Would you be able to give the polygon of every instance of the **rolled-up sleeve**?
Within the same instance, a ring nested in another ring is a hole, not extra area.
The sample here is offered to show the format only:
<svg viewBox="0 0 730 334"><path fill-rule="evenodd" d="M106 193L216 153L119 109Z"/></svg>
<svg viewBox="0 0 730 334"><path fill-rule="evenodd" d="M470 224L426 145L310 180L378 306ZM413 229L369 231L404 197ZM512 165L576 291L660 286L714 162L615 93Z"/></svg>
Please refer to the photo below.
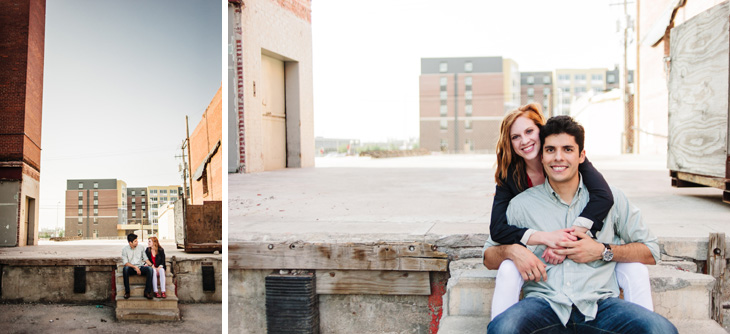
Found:
<svg viewBox="0 0 730 334"><path fill-rule="evenodd" d="M660 259L660 250L657 237L649 230L649 228L643 220L640 210L636 207L630 204L627 198L620 190L613 188L612 191L615 195L615 204L619 217L622 217L617 227L617 236L625 243L630 243L637 242L645 244L649 249L656 264Z"/></svg>

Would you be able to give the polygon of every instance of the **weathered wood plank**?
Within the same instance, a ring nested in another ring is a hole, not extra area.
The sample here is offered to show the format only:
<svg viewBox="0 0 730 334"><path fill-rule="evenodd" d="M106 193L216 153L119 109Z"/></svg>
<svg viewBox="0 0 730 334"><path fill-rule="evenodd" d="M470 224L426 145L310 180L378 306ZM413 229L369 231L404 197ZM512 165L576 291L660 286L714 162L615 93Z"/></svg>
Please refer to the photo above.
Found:
<svg viewBox="0 0 730 334"><path fill-rule="evenodd" d="M728 152L728 94L730 39L730 6L726 1L698 15L677 27L672 29L670 46L671 66L668 85L669 96L668 113L669 124L668 131L668 168L672 170L716 177L725 177Z"/></svg>
<svg viewBox="0 0 730 334"><path fill-rule="evenodd" d="M114 267L122 260L118 257L116 258L96 258L84 259L62 258L5 258L0 261L0 265L19 266L107 266Z"/></svg>
<svg viewBox="0 0 730 334"><path fill-rule="evenodd" d="M352 271L330 270L316 270L316 288L318 294L362 294L385 295L430 295L431 291L429 277L429 272L384 271Z"/></svg>
<svg viewBox="0 0 730 334"><path fill-rule="evenodd" d="M724 178L707 177L705 176L681 172L677 172L677 178L681 180L687 181L710 187L716 187L714 188L724 189L725 185Z"/></svg>
<svg viewBox="0 0 730 334"><path fill-rule="evenodd" d="M295 242L291 243L273 243L245 242L229 244L229 268L236 269L307 269L372 270L427 271L447 271L448 260L445 253L434 251L431 245L423 243L381 243L363 244L347 243L339 244Z"/></svg>
<svg viewBox="0 0 730 334"><path fill-rule="evenodd" d="M722 290L724 278L724 274L726 267L726 261L725 254L726 252L725 233L711 233L709 237L707 260L707 273L715 278L715 284L713 288L712 294L711 315L712 319L717 321L718 323L722 323L723 319L722 304L723 295Z"/></svg>

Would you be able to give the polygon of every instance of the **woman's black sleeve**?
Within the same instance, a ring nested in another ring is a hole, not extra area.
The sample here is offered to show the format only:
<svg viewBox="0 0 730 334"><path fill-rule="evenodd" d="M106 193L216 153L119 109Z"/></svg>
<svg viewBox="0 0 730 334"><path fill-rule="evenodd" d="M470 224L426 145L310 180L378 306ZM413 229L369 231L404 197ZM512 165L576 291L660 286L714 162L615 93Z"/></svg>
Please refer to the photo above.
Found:
<svg viewBox="0 0 730 334"><path fill-rule="evenodd" d="M521 228L508 224L506 213L510 200L516 195L506 186L501 186L497 185L494 199L492 207L490 226L490 232L492 240L501 244L521 244L521 240L528 228Z"/></svg>
<svg viewBox="0 0 730 334"><path fill-rule="evenodd" d="M589 202L579 216L591 220L593 224L590 230L595 237L602 228L604 220L607 216L614 203L614 198L609 186L601 173L596 170L590 161L586 157L585 162L579 165L579 171L582 175L583 181L589 193Z"/></svg>
<svg viewBox="0 0 730 334"><path fill-rule="evenodd" d="M162 268L166 268L166 261L164 249L160 248L159 254L161 259L161 263L160 265L164 267Z"/></svg>

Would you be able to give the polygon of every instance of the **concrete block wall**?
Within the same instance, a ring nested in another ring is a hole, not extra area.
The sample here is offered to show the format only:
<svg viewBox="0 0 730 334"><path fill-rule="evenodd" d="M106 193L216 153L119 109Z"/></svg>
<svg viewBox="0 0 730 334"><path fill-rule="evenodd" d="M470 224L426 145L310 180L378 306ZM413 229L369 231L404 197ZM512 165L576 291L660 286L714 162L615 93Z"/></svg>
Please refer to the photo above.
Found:
<svg viewBox="0 0 730 334"><path fill-rule="evenodd" d="M111 296L113 288L112 281L114 266L86 266L86 293L74 293L74 266L2 266L2 295L1 300L12 302L34 302L57 303L80 302L102 302L111 300Z"/></svg>
<svg viewBox="0 0 730 334"><path fill-rule="evenodd" d="M172 269L177 289L177 295L181 303L220 303L222 300L222 263L220 259L197 259L193 260L175 261ZM211 265L214 267L215 279L215 292L203 291L202 265Z"/></svg>
<svg viewBox="0 0 730 334"><path fill-rule="evenodd" d="M243 173L264 171L264 160L263 124L261 112L261 96L255 94L256 87L262 89L262 52L286 62L288 78L298 77L298 95L293 102L287 95L287 149L291 161L291 154L295 151L295 165L289 167L314 167L313 93L311 11L311 0L284 1L262 0L244 1L241 14L242 48L242 59L243 111L239 111L237 119L229 119L229 123L236 121L243 136L237 143L233 135L228 143L239 146L239 163L245 167ZM291 92L289 82L286 89Z"/></svg>

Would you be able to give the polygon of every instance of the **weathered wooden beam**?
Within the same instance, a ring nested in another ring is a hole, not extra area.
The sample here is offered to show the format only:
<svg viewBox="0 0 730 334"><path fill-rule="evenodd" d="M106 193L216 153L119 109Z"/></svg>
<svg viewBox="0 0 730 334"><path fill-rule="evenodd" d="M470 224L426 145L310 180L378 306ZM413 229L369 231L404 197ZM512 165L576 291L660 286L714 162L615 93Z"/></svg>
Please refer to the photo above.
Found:
<svg viewBox="0 0 730 334"><path fill-rule="evenodd" d="M48 258L5 258L0 260L0 264L12 266L116 266L120 260L119 258L92 258L88 259Z"/></svg>
<svg viewBox="0 0 730 334"><path fill-rule="evenodd" d="M712 177L682 172L675 172L673 171L671 176L673 177L673 181L672 186L677 187L712 187L721 189L725 189L725 179L716 177Z"/></svg>
<svg viewBox="0 0 730 334"><path fill-rule="evenodd" d="M384 295L431 295L429 276L429 272L385 271L366 271L316 270L316 290L318 294L361 294Z"/></svg>
<svg viewBox="0 0 730 334"><path fill-rule="evenodd" d="M229 268L236 269L319 269L342 270L383 270L406 271L447 271L448 258L446 254L435 250L434 246L423 243L311 243L300 242L280 243L253 242L229 243Z"/></svg>
<svg viewBox="0 0 730 334"><path fill-rule="evenodd" d="M726 252L725 233L711 233L709 237L707 260L707 273L715 278L715 284L713 288L712 294L711 315L712 319L722 324L723 320L722 303L722 296L723 298L722 288L724 281L724 274L726 266L725 250Z"/></svg>

